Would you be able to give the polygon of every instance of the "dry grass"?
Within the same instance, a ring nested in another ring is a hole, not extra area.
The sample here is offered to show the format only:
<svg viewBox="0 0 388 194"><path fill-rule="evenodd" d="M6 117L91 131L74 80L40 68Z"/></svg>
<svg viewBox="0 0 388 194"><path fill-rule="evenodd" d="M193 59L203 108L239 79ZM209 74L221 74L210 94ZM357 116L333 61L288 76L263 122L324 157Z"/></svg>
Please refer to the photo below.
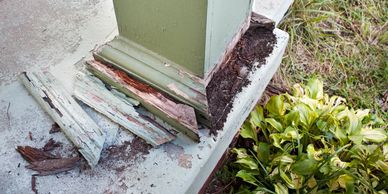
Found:
<svg viewBox="0 0 388 194"><path fill-rule="evenodd" d="M388 118L387 111L383 108L385 100L384 96L388 89L388 1L379 0L296 0L293 5L280 28L290 33L290 42L278 76L284 78L283 85L290 86L295 83L302 82L313 76L317 76L324 80L326 89L329 93L347 98L350 105L356 108L366 108L370 109L383 118Z"/></svg>

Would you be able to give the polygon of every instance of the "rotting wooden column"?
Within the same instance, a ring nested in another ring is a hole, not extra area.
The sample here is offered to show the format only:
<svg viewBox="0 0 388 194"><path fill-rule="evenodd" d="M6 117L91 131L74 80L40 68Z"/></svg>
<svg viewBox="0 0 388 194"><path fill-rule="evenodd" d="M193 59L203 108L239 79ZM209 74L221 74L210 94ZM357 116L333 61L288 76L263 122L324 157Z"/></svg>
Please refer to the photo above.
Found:
<svg viewBox="0 0 388 194"><path fill-rule="evenodd" d="M102 62L113 66L126 72L132 76L164 92L179 101L193 107L197 114L198 120L204 124L209 125L209 116L206 94L206 86L213 74L249 26L252 0L147 0L114 0L115 11L118 24L119 34L115 39L99 48L94 54L95 59Z"/></svg>

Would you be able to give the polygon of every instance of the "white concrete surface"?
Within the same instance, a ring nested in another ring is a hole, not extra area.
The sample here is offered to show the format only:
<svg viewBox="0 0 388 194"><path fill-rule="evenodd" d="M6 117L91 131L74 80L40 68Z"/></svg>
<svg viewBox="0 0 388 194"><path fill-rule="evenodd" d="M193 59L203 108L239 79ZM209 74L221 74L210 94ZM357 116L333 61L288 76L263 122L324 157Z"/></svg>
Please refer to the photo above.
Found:
<svg viewBox="0 0 388 194"><path fill-rule="evenodd" d="M255 0L253 6L253 11L260 14L265 16L275 21L276 25L278 25L293 2L293 0Z"/></svg>
<svg viewBox="0 0 388 194"><path fill-rule="evenodd" d="M31 176L34 172L24 168L27 164L15 150L16 145L28 145L40 147L51 138L64 143L60 153L65 155L74 154L73 146L65 137L63 133L49 134L50 127L53 122L43 111L17 80L17 76L21 71L42 70L49 71L61 81L69 91L73 91L73 82L76 71L81 67L79 62L84 56L89 57L89 51L116 34L116 25L111 0L97 0L93 1L77 0L62 2L51 0L36 0L32 1L18 0L0 0L0 138L0 193L31 193ZM274 53L267 59L267 63L252 76L253 83L246 87L235 102L233 112L229 114L225 129L219 133L218 137L209 136L206 128L201 130L201 141L198 145L181 135L173 142L159 147L150 149L148 154L140 153L114 159L105 158L95 169L83 169L77 168L68 172L52 176L37 177L37 189L39 193L167 193L196 193L212 170L241 124L260 95L280 63L281 57L287 42L288 37L286 33L276 30L279 40ZM130 141L134 138L127 130L123 130L102 116L88 108L84 107L91 116L103 130L113 131L116 136L109 137L105 147L113 144L122 145L124 141ZM29 140L29 131L33 139ZM127 148L129 154L132 148Z"/></svg>

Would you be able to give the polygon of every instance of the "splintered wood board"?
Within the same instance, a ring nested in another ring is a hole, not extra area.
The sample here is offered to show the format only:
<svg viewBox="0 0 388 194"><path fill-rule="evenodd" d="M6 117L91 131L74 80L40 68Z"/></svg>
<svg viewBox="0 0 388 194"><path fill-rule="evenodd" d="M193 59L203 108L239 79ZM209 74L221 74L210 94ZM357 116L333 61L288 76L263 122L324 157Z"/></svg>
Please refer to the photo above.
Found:
<svg viewBox="0 0 388 194"><path fill-rule="evenodd" d="M175 139L175 136L170 133L165 129L151 120L151 118L141 115L137 112L132 104L134 101L124 96L122 97L118 97L106 88L103 82L91 75L81 72L77 74L76 78L74 94L75 97L94 109L133 133L143 139L148 143L154 146L160 145Z"/></svg>
<svg viewBox="0 0 388 194"><path fill-rule="evenodd" d="M108 66L97 61L91 60L93 61L87 61L87 69L103 81L111 85L121 92L137 100L149 111L153 113L172 126L195 141L199 142L199 135L195 112L193 108L184 104L175 103L160 92L146 84L145 84L134 79L129 76L124 72Z"/></svg>
<svg viewBox="0 0 388 194"><path fill-rule="evenodd" d="M95 122L94 122L64 88L50 73L24 72L21 76L21 80L27 89L42 107L61 128L62 130L78 149L78 150L88 162L91 167L93 167L98 163L105 139L105 135Z"/></svg>

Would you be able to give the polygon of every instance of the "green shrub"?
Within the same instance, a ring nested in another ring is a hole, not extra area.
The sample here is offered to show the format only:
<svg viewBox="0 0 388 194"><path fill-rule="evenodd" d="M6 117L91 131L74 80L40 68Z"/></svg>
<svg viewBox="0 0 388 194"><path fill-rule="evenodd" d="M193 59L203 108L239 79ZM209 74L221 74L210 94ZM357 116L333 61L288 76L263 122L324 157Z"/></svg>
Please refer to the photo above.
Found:
<svg viewBox="0 0 388 194"><path fill-rule="evenodd" d="M354 110L345 105L345 99L337 96L330 97L323 92L323 83L317 79L311 79L306 86L294 84L292 95L288 94L273 96L264 108L257 106L243 126L240 135L247 141L250 146L243 148L234 148L233 152L237 155L235 164L239 170L236 176L240 178L246 183L240 187L240 192L245 193L387 193L388 177L388 154L387 127L384 121L369 113L369 110Z"/></svg>

